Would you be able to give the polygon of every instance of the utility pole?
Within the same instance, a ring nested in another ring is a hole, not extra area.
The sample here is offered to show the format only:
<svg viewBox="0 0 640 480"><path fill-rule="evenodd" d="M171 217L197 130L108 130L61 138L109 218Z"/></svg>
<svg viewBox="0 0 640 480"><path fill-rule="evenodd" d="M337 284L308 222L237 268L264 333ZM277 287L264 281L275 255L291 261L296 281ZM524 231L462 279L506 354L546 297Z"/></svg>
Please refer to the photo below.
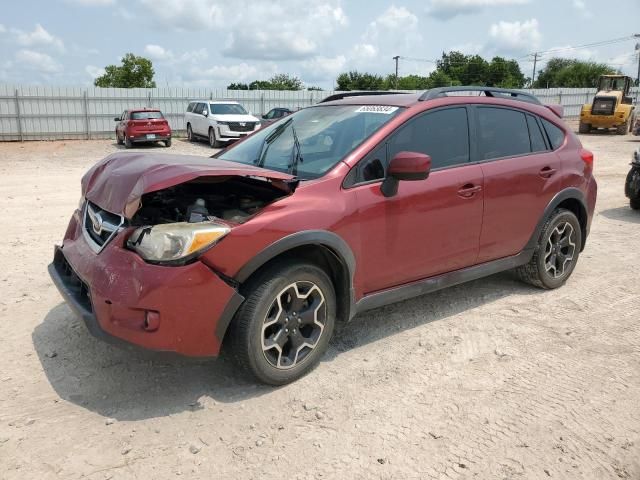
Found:
<svg viewBox="0 0 640 480"><path fill-rule="evenodd" d="M538 57L539 54L536 51L533 56L534 57L533 62L533 70L531 82L531 88L533 88L533 86L535 79L536 69Z"/></svg>
<svg viewBox="0 0 640 480"><path fill-rule="evenodd" d="M637 52L638 56L638 69L636 81L636 107L639 103L640 89L640 43L637 43L635 47L635 51ZM633 38L640 39L640 34L635 34L634 33Z"/></svg>
<svg viewBox="0 0 640 480"><path fill-rule="evenodd" d="M395 87L397 90L398 84L398 64L400 56L399 55L395 55L397 56L392 57L395 62Z"/></svg>

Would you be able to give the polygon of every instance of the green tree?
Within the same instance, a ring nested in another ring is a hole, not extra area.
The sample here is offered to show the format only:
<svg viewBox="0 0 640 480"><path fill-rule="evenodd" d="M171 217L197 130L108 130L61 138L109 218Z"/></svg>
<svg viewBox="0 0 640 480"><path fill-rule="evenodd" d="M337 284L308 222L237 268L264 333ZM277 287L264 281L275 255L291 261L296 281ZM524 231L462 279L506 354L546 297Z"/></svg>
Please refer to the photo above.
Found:
<svg viewBox="0 0 640 480"><path fill-rule="evenodd" d="M384 78L378 75L366 73L362 73L355 71L351 71L349 72L340 74L336 79L337 89L341 91L362 90L368 91L369 90L380 90L388 88Z"/></svg>
<svg viewBox="0 0 640 480"><path fill-rule="evenodd" d="M286 74L277 74L272 77L269 81L271 85L273 90L302 90L303 86L302 81L298 77Z"/></svg>
<svg viewBox="0 0 640 480"><path fill-rule="evenodd" d="M155 88L156 84L153 78L155 72L151 61L143 57L135 55L131 53L127 53L122 59L122 65L108 65L105 69L105 74L95 79L94 86L105 88L109 87L122 88Z"/></svg>
<svg viewBox="0 0 640 480"><path fill-rule="evenodd" d="M607 74L614 74L618 72L605 64L601 64L594 62L587 62L574 59L552 58L540 72L534 84L534 88L554 88L558 87L579 88L589 88L596 87L599 76Z"/></svg>
<svg viewBox="0 0 640 480"><path fill-rule="evenodd" d="M227 90L249 90L249 85L248 85L244 83L231 83L231 84L227 86Z"/></svg>
<svg viewBox="0 0 640 480"><path fill-rule="evenodd" d="M428 88L435 88L440 87L462 85L458 80L455 80L446 73L439 69L437 69L431 73L427 79L428 81Z"/></svg>

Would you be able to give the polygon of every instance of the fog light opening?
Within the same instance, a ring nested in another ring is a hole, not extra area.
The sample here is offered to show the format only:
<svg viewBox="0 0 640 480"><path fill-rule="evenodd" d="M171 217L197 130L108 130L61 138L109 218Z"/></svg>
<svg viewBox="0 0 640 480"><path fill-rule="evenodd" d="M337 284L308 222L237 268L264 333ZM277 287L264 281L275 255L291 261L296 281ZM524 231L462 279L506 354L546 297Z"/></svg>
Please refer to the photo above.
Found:
<svg viewBox="0 0 640 480"><path fill-rule="evenodd" d="M159 327L160 321L160 317L159 312L151 311L147 311L145 315L144 323L143 327L145 331L151 332L156 331Z"/></svg>

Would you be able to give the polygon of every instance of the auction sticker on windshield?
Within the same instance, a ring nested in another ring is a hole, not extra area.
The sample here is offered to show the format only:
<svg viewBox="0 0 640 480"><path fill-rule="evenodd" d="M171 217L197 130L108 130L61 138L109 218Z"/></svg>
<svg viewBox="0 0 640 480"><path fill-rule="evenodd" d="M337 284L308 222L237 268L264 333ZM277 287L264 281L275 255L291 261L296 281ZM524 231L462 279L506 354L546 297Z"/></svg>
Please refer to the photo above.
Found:
<svg viewBox="0 0 640 480"><path fill-rule="evenodd" d="M394 106L374 105L365 105L367 106L362 106L357 109L356 112L361 113L371 113L390 114L398 110L399 107Z"/></svg>

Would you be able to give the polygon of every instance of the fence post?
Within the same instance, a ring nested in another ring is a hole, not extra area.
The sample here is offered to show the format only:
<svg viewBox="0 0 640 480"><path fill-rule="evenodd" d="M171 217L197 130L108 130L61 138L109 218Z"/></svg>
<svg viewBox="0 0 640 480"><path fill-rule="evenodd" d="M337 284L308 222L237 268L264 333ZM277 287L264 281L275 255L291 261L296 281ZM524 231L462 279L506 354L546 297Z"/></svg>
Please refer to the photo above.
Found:
<svg viewBox="0 0 640 480"><path fill-rule="evenodd" d="M262 115L266 113L264 107L264 94L263 91L260 95L260 115Z"/></svg>
<svg viewBox="0 0 640 480"><path fill-rule="evenodd" d="M17 118L17 122L18 134L20 142L24 141L22 127L21 111L20 107L19 92L17 88L15 91L15 103Z"/></svg>
<svg viewBox="0 0 640 480"><path fill-rule="evenodd" d="M88 95L86 89L83 93L83 105L85 121L85 129L86 139L88 140L91 138L90 133L90 124L89 120L88 103Z"/></svg>
<svg viewBox="0 0 640 480"><path fill-rule="evenodd" d="M152 108L152 96L150 91L148 94L148 108Z"/></svg>

